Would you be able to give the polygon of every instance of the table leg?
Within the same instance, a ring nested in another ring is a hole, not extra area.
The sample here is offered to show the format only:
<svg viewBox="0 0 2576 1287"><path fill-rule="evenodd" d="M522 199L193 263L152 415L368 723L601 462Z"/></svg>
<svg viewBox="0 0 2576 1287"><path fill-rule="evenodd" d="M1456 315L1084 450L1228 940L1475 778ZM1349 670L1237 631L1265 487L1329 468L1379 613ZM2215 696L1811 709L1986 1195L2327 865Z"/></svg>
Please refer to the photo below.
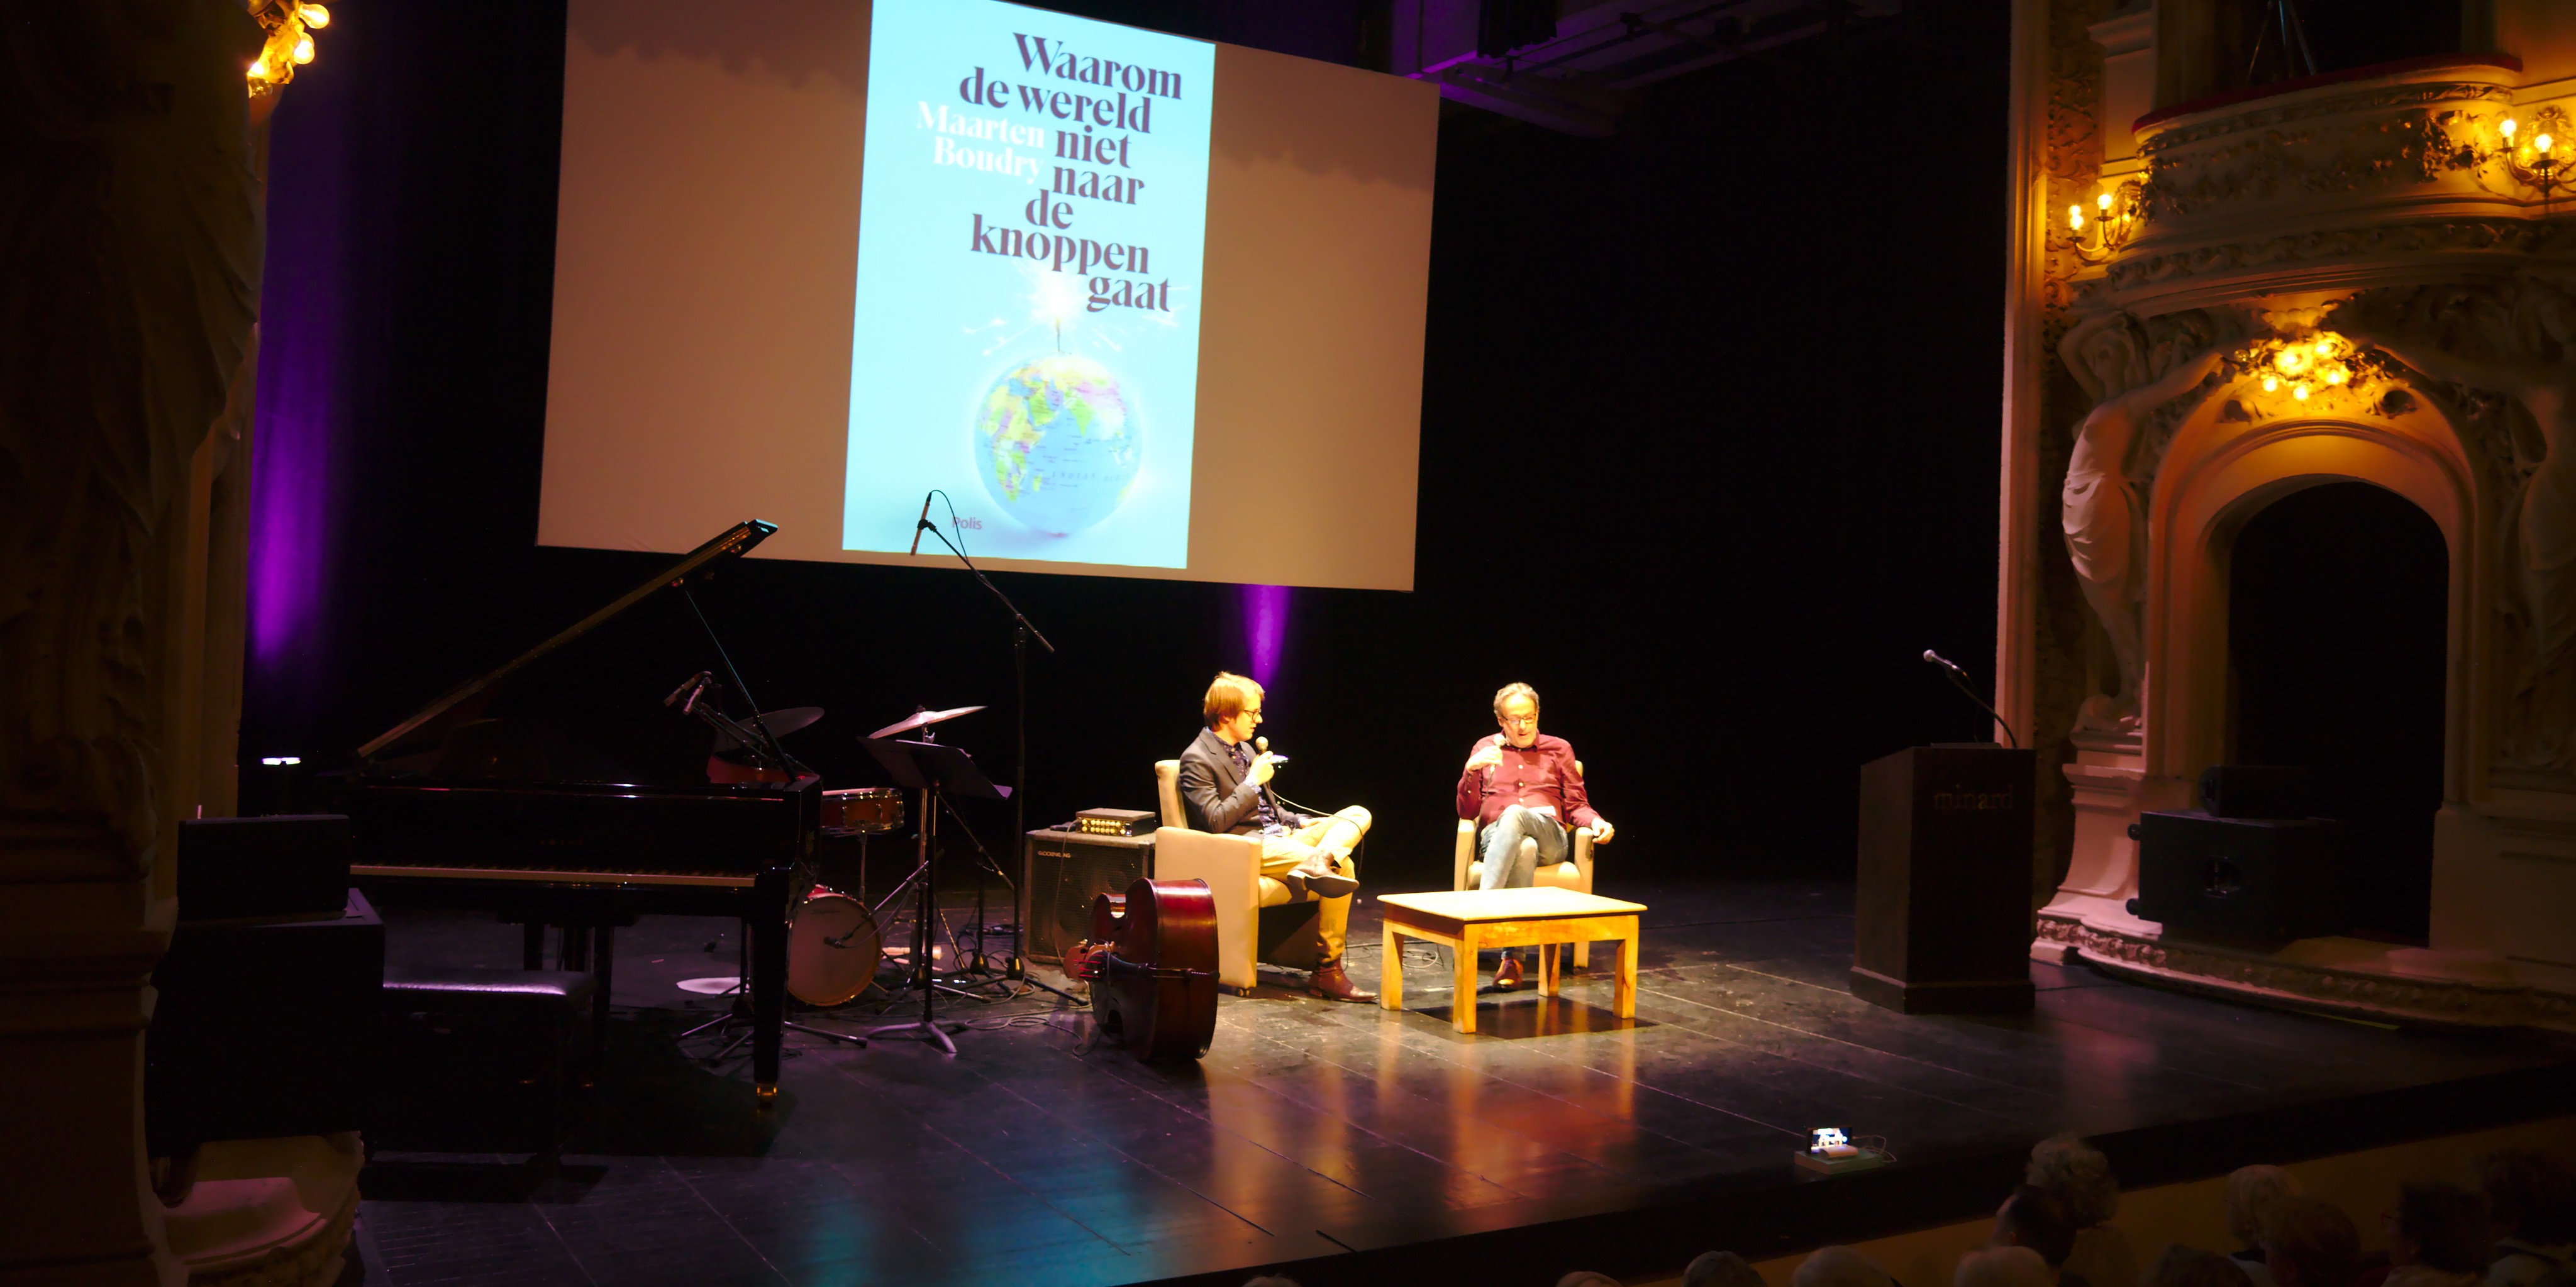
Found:
<svg viewBox="0 0 2576 1287"><path fill-rule="evenodd" d="M1389 1010L1402 1010L1403 972L1400 935L1393 921L1382 922L1382 963L1379 993L1382 1008Z"/></svg>
<svg viewBox="0 0 2576 1287"><path fill-rule="evenodd" d="M1639 941L1637 928L1632 920L1618 941L1617 970L1614 994L1614 1009L1616 1016L1624 1019L1634 1017L1636 1004Z"/></svg>
<svg viewBox="0 0 2576 1287"><path fill-rule="evenodd" d="M1558 995L1560 966L1558 960L1559 944L1549 943L1537 946L1540 973L1539 988L1541 995L1552 998Z"/></svg>
<svg viewBox="0 0 2576 1287"><path fill-rule="evenodd" d="M1453 1007L1453 1024L1457 1032L1472 1034L1475 1030L1477 993L1477 942L1476 927L1472 924L1465 927L1455 948Z"/></svg>

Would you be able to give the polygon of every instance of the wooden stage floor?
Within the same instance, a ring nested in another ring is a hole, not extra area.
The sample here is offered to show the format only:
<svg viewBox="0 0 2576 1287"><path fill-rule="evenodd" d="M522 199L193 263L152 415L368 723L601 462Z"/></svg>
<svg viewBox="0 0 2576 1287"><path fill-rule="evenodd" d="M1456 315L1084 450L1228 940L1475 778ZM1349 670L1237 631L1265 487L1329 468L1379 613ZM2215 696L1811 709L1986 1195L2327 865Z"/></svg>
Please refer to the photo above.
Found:
<svg viewBox="0 0 2576 1287"><path fill-rule="evenodd" d="M424 1284L1122 1284L1191 1275L1226 1284L1283 1261L1310 1286L1353 1279L1357 1253L1403 1247L1470 1282L1548 1284L1570 1268L1669 1277L1693 1251L1727 1246L1756 1255L1990 1210L2031 1141L2062 1130L2107 1137L2131 1184L2234 1163L2226 1148L2357 1138L2353 1129L2432 1131L2568 1090L2576 1050L2555 1038L2413 1034L2133 987L2086 970L2035 966L2037 1013L2005 1019L1904 1017L1855 1000L1844 986L1851 936L1849 885L1745 882L1605 889L1648 904L1638 1017L1612 1018L1603 959L1551 1005L1528 990L1479 996L1479 1034L1451 1030L1449 983L1425 944L1408 944L1407 1013L1328 1003L1280 988L1222 1002L1216 1044L1199 1066L1149 1069L1108 1048L1078 1054L1073 1022L1050 1004L944 1005L947 1017L995 1025L959 1034L956 1060L904 1039L855 1050L792 1034L779 1108L757 1117L741 1062L710 1070L682 1056L670 1038L713 1004L676 989L678 978L727 972L730 924L666 917L621 933L609 1075L578 1112L577 1144L550 1175L440 1139L434 1152L382 1150L365 1175L360 1241L369 1283ZM389 955L402 963L515 964L514 926L389 908ZM1788 1158L1807 1128L1828 1123L1886 1137L1901 1164L1871 1177L1802 1183ZM1371 986L1379 973L1375 909L1363 905L1351 931L1353 974Z"/></svg>

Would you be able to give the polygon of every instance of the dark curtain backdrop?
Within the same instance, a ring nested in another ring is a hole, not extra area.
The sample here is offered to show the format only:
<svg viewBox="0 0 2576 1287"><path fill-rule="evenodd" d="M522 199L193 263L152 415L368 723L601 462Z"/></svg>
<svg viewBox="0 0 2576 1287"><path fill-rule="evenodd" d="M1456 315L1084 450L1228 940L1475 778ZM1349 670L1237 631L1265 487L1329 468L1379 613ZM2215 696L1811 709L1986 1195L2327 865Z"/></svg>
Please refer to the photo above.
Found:
<svg viewBox="0 0 2576 1287"><path fill-rule="evenodd" d="M1415 592L1295 591L1267 712L1291 798L1372 807L1371 884L1420 888L1447 880L1451 785L1498 684L1525 679L1543 692L1545 729L1573 739L1620 837L1603 855L1611 888L1627 873L1848 872L1858 764L1909 743L1982 736L1982 719L1916 658L1934 646L1983 674L1993 649L2006 37L2002 5L1919 5L1901 22L1742 61L1652 87L1619 138L1580 140L1454 106L1444 109L1432 264ZM559 3L478 12L352 0L276 118L268 344L300 358L263 368L263 512L310 519L267 531L243 752L331 763L455 682L514 654L655 571L660 556L535 548L563 34ZM761 704L831 709L797 746L837 786L878 782L854 737L919 705L994 704L947 731L1007 781L1011 650L1007 618L963 572L746 562L700 596ZM1003 574L995 578L1062 649L1030 662L1031 825L1089 806L1151 807L1150 762L1185 745L1209 674L1251 664L1237 586ZM703 744L658 702L683 676L719 663L682 601L664 595L519 683L515 708L596 730L600 763L683 765ZM1097 1L1065 10L1349 62L1369 43L1366 6ZM1244 513L1243 540L1303 514ZM1008 814L988 809L978 824L999 841Z"/></svg>

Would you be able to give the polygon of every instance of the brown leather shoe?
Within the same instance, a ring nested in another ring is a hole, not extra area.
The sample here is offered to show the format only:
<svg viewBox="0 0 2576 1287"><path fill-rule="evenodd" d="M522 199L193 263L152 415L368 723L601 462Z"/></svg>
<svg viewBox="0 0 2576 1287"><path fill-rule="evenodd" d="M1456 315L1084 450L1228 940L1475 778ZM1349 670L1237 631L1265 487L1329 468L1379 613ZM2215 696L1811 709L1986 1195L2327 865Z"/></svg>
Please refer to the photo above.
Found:
<svg viewBox="0 0 2576 1287"><path fill-rule="evenodd" d="M1310 973L1307 989L1311 994L1331 1000L1347 1002L1372 1002L1378 999L1376 993L1361 990L1349 977L1340 959L1336 958L1321 965Z"/></svg>
<svg viewBox="0 0 2576 1287"><path fill-rule="evenodd" d="M1523 979L1523 964L1517 956L1506 954L1498 963L1493 976L1493 988L1498 991L1513 991L1519 987Z"/></svg>

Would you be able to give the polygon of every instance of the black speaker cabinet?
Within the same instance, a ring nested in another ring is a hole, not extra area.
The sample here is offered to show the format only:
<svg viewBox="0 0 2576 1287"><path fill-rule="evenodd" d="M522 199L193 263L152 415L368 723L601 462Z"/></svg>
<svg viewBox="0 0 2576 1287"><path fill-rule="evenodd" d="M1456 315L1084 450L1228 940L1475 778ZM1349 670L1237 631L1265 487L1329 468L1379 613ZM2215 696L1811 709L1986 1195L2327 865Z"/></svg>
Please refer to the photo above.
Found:
<svg viewBox="0 0 2576 1287"><path fill-rule="evenodd" d="M269 816L183 820L179 825L177 881L178 915L182 921L297 918L331 920L341 917L350 885L351 833L349 819L341 815L273 815Z"/></svg>
<svg viewBox="0 0 2576 1287"><path fill-rule="evenodd" d="M2030 1010L2035 992L2029 977L2035 759L2031 751L1971 744L1909 748L1862 767L1854 963L1849 976L1854 996L1905 1013L2004 1013Z"/></svg>
<svg viewBox="0 0 2576 1287"><path fill-rule="evenodd" d="M1089 935L1093 899L1100 893L1123 894L1135 880L1153 875L1153 835L1115 836L1043 829L1027 833L1024 888L1028 899L1025 955L1034 960L1059 964L1066 950Z"/></svg>
<svg viewBox="0 0 2576 1287"><path fill-rule="evenodd" d="M221 923L182 921L151 978L158 995L146 1038L144 1116L153 1156L174 1156L206 1141L320 1134L366 1127L373 1080L385 939L383 923L359 891L344 888L342 913L334 918Z"/></svg>
<svg viewBox="0 0 2576 1287"><path fill-rule="evenodd" d="M2143 812L2136 833L2139 844L2139 895L2130 905L2131 913L2175 931L2272 942L2345 933L2353 926L2350 895L2355 875L2348 830L2342 822L2324 819L2232 818L2196 812Z"/></svg>

